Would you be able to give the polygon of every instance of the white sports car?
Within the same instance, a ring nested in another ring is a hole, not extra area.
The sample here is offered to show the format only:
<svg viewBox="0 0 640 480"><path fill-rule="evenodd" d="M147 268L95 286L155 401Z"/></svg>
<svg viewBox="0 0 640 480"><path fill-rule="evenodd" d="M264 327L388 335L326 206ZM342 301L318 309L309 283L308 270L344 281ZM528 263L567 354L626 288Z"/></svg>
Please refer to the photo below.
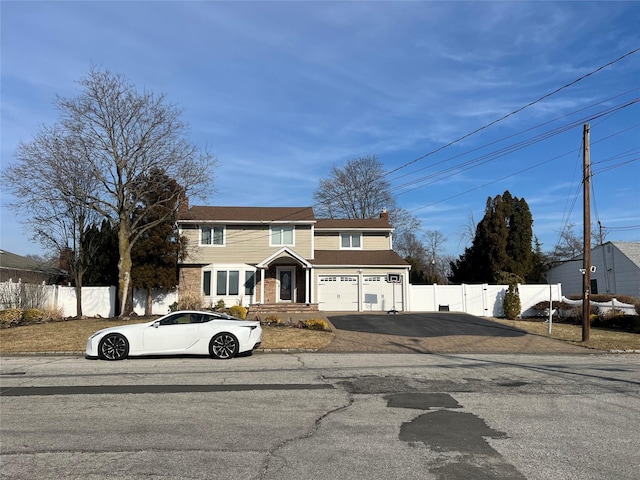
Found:
<svg viewBox="0 0 640 480"><path fill-rule="evenodd" d="M98 358L108 360L121 360L128 356L189 354L206 355L220 359L229 359L241 353L250 352L259 347L261 342L262 330L259 321L242 321L221 313L198 311L178 311L149 322L112 327L100 330L88 338L86 348L86 358Z"/></svg>

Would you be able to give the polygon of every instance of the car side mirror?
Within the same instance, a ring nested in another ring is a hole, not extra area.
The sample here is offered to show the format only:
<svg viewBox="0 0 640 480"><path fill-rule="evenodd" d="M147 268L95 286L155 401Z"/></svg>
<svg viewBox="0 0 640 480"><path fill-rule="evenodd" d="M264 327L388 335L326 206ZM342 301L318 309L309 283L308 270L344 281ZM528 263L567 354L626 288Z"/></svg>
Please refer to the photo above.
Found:
<svg viewBox="0 0 640 480"><path fill-rule="evenodd" d="M154 328L158 328L160 323L161 322L157 321L152 324L152 325Z"/></svg>

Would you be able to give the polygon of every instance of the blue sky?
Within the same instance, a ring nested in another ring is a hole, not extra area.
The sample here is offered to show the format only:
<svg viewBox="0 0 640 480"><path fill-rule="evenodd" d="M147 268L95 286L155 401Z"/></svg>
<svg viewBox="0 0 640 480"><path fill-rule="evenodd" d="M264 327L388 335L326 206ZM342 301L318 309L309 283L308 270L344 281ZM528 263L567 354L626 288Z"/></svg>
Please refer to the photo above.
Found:
<svg viewBox="0 0 640 480"><path fill-rule="evenodd" d="M216 188L205 200L191 199L191 204L265 206L313 206L313 193L332 168L358 156L377 155L384 165L399 205L419 218L423 230L438 230L446 236L445 253L460 255L466 244L463 235L472 219L477 223L484 214L486 200L507 190L528 202L534 218L534 231L545 251L551 250L566 223L582 224L582 123L591 123L592 221L609 230L607 240L640 241L640 102L640 52L631 55L538 102L534 102L640 46L640 2L444 2L360 1L354 2L260 1L217 2L125 1L1 1L1 164L12 163L18 141L31 141L41 126L55 123L54 95L72 96L78 93L76 81L87 73L91 64L125 75L135 86L166 94L169 101L183 109L183 117L191 126L191 140L210 149L220 163L213 174ZM6 204L12 200L2 187L0 248L22 255L44 253ZM486 128L481 128L532 102L536 103Z"/></svg>

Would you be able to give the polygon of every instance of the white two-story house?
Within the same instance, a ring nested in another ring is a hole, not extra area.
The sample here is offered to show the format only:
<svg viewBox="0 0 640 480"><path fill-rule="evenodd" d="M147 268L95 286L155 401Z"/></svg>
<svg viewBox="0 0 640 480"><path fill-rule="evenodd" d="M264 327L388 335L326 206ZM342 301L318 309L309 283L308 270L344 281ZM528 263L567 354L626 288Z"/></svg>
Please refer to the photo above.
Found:
<svg viewBox="0 0 640 480"><path fill-rule="evenodd" d="M331 219L317 219L311 207L252 207L194 206L181 211L178 221L179 233L188 240L187 256L179 265L179 287L181 292L196 292L202 294L206 305L215 305L221 298L227 306L240 304L255 312L260 306L292 304L303 309L333 311L402 311L407 303L407 292L410 266L392 248L392 229L386 212L382 212L379 218L363 220Z"/></svg>

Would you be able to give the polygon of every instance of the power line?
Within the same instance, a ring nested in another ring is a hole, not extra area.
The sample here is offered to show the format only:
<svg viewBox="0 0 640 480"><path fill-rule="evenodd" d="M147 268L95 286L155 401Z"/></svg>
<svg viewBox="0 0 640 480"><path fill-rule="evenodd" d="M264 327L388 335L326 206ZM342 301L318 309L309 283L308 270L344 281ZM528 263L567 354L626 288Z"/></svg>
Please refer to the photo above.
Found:
<svg viewBox="0 0 640 480"><path fill-rule="evenodd" d="M386 173L389 175L393 173L432 155L480 132L534 105L556 94L565 89L570 87L608 67L640 51L639 47L593 70L570 82L507 114L454 140L392 170Z"/></svg>
<svg viewBox="0 0 640 480"><path fill-rule="evenodd" d="M454 175L485 164L527 147L543 141L572 129L579 125L586 123L591 119L614 112L634 104L640 102L640 97L628 102L605 110L594 114L588 117L577 120L540 134L534 137L509 145L497 150L455 165L453 166L405 183L395 187L399 189L407 188L414 185L419 185L399 193L396 195L402 195L433 184L446 174ZM604 138L594 144L639 126L638 124ZM433 181L425 183L428 179Z"/></svg>
<svg viewBox="0 0 640 480"><path fill-rule="evenodd" d="M403 174L391 179L391 181L398 180L401 178L412 175L420 171L428 169L454 159L462 157L469 154L518 136L530 131L535 130L544 126L574 115L578 113L627 95L640 89L640 87L636 87L626 91L585 106L579 109L557 117L521 131L461 153L447 158L437 162ZM606 120L616 113L618 110L611 112L604 110L601 115L607 115ZM589 121L587 116L587 120L579 120L582 122Z"/></svg>

